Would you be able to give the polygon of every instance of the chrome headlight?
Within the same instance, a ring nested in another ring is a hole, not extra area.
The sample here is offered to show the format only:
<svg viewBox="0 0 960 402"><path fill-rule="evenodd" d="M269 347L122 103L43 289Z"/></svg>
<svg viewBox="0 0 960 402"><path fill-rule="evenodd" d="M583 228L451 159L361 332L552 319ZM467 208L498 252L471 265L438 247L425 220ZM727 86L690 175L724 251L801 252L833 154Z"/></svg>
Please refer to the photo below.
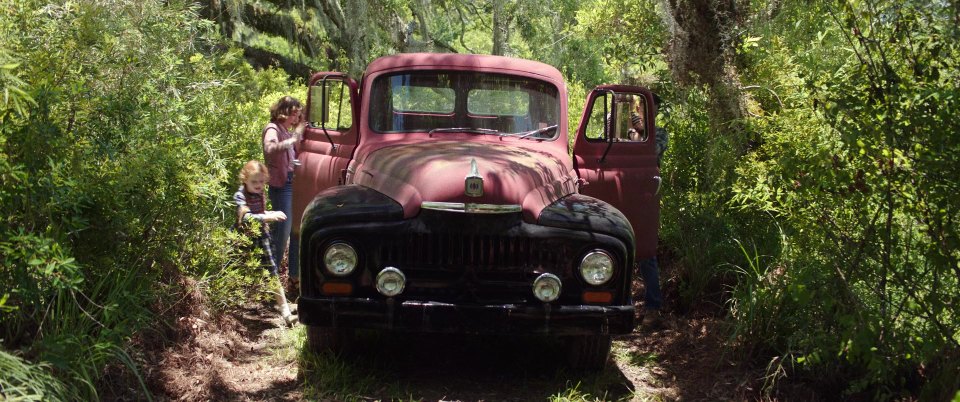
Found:
<svg viewBox="0 0 960 402"><path fill-rule="evenodd" d="M544 302L551 302L555 300L559 297L562 287L560 279L555 275L549 273L545 273L536 278L533 284L533 292L536 298Z"/></svg>
<svg viewBox="0 0 960 402"><path fill-rule="evenodd" d="M580 271L583 279L590 285L601 285L607 282L613 277L614 269L614 264L613 259L607 252L600 250L593 250L585 255L580 264Z"/></svg>
<svg viewBox="0 0 960 402"><path fill-rule="evenodd" d="M378 274L376 280L376 287L379 293L388 297L392 297L402 293L405 287L405 275L399 269L392 267L387 267Z"/></svg>
<svg viewBox="0 0 960 402"><path fill-rule="evenodd" d="M358 260L357 254L352 246L346 243L340 242L336 242L327 247L325 251L323 260L328 272L335 276L345 276L351 274L356 268Z"/></svg>

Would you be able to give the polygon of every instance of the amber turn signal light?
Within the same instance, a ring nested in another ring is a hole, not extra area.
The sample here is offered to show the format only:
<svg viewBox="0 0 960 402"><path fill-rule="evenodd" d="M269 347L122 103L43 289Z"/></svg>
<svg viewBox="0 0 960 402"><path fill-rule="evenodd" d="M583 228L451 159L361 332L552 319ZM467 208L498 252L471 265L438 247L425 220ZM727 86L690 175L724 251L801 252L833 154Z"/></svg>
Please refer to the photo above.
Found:
<svg viewBox="0 0 960 402"><path fill-rule="evenodd" d="M324 295L331 296L343 296L350 295L353 289L352 284L348 283L336 282L326 282L321 286L321 291Z"/></svg>
<svg viewBox="0 0 960 402"><path fill-rule="evenodd" d="M582 293L582 298L585 303L608 304L612 301L612 293L607 291L586 291Z"/></svg>

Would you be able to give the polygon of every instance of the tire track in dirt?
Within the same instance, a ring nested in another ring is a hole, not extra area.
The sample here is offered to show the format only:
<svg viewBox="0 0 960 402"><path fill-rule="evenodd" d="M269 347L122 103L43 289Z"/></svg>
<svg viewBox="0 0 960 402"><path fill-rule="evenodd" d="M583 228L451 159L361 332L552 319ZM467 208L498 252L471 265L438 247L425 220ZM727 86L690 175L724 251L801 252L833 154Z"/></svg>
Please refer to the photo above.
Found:
<svg viewBox="0 0 960 402"><path fill-rule="evenodd" d="M615 337L611 361L602 372L588 374L571 372L563 368L563 349L558 342L540 338L407 334L366 334L361 353L347 357L321 359L321 366L306 365L300 355L303 328L286 329L270 304L252 303L215 319L197 306L178 312L169 334L154 336L167 341L140 341L138 357L148 387L157 400L191 400L292 401L317 396L322 400L383 400L398 399L458 401L521 401L557 398L572 400L776 400L762 394L764 368L745 368L735 362L723 336L723 322L716 311L690 312L683 316L666 313L663 327L656 330L637 329L632 334ZM372 380L330 382L324 377L345 366L348 374ZM110 399L140 400L145 398L112 394ZM817 399L808 391L799 393L804 400ZM329 383L337 383L337 389L322 389Z"/></svg>
<svg viewBox="0 0 960 402"><path fill-rule="evenodd" d="M209 322L196 316L179 317L178 326L187 328L191 335L157 353L154 368L147 373L148 383L158 400L194 401L204 400L275 401L280 400L291 401L302 400L301 381L298 377L299 368L295 359L278 356L277 348L286 332L292 330L283 327L280 319L270 306L255 303L246 305L232 314L221 317L214 322Z"/></svg>

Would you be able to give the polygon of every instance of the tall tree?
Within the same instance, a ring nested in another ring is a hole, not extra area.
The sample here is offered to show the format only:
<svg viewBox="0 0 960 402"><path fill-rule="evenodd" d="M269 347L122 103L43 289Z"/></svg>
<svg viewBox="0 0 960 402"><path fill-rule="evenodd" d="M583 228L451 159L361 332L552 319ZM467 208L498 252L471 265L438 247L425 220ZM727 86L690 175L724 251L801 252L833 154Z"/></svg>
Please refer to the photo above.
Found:
<svg viewBox="0 0 960 402"><path fill-rule="evenodd" d="M344 70L354 76L361 75L366 64L375 56L404 49L409 34L404 31L407 25L400 11L408 4L401 0L390 2L374 0L207 0L201 4L201 15L218 23L222 33L244 48L248 60L255 66L263 67L272 65L282 67L293 76L306 77L313 71L324 69ZM415 7L411 2L410 9L423 10L423 7Z"/></svg>
<svg viewBox="0 0 960 402"><path fill-rule="evenodd" d="M344 69L353 76L360 77L370 57L370 48L371 42L365 22L369 21L368 4L367 0L346 0L346 8L337 0L313 0L314 5L321 11L320 21L335 48L341 52L340 56L332 59L334 68Z"/></svg>
<svg viewBox="0 0 960 402"><path fill-rule="evenodd" d="M447 8L443 1L435 5L429 0L412 0L409 5L409 9L415 19L408 24L405 30L405 39L402 46L397 50L406 51L441 52L459 53L458 50L434 33L431 29L432 24L437 21L434 11L434 7ZM418 33L420 40L414 38L414 33Z"/></svg>
<svg viewBox="0 0 960 402"><path fill-rule="evenodd" d="M662 63L662 51L666 37L663 33L663 24L655 3L630 0L594 0L575 11L575 25L570 28L575 37L565 39L570 54L564 61L574 66L578 76L582 77L592 84L613 80L625 82L635 82L640 75L653 73ZM588 73L598 68L603 70Z"/></svg>
<svg viewBox="0 0 960 402"><path fill-rule="evenodd" d="M491 53L494 55L505 55L508 50L508 43L510 35L510 26L513 16L509 6L505 0L491 0L493 15L492 40L492 49Z"/></svg>
<svg viewBox="0 0 960 402"><path fill-rule="evenodd" d="M306 78L313 71L317 69L322 61L327 59L328 55L325 51L326 34L316 20L313 10L305 8L302 3L293 4L288 0L273 0L269 2L254 2L242 0L208 0L200 3L200 15L215 22L223 35L244 49L244 55L250 64L259 68L274 66L282 68L291 76ZM289 45L284 47L264 45L269 42L269 38L276 38Z"/></svg>
<svg viewBox="0 0 960 402"><path fill-rule="evenodd" d="M662 6L670 37L667 46L666 56L675 80L682 85L689 86L705 85L709 88L712 99L711 115L716 131L737 134L737 130L730 130L731 124L744 118L746 104L736 66L736 47L740 41L739 29L744 20L747 7L745 0L664 0ZM737 138L734 143L746 145L745 139Z"/></svg>

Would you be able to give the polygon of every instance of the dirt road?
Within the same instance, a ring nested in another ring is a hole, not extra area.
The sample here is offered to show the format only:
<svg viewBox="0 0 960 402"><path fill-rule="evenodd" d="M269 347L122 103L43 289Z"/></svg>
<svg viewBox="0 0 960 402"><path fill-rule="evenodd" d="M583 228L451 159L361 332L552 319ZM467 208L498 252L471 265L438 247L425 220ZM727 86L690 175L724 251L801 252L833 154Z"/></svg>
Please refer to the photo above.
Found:
<svg viewBox="0 0 960 402"><path fill-rule="evenodd" d="M347 359L302 353L303 327L284 328L268 305L248 305L234 314L223 317L215 323L195 316L182 318L181 326L193 335L155 354L155 363L145 370L148 384L157 399L164 400L405 400L482 401L583 400L736 400L761 398L762 371L741 369L726 359L717 318L668 316L664 328L654 331L640 331L616 338L611 363L601 373L584 375L562 369L562 349L558 343L526 338L451 336L391 336L363 335L366 348Z"/></svg>

